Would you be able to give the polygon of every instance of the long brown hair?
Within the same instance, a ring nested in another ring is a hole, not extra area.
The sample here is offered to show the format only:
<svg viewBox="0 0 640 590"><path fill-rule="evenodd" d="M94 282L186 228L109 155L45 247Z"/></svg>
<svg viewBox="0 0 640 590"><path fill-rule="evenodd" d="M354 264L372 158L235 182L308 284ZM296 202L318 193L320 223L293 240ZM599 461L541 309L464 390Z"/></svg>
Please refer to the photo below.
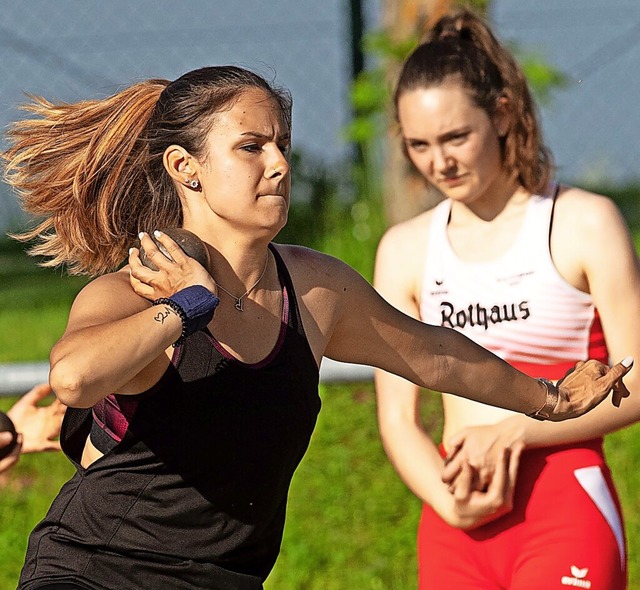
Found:
<svg viewBox="0 0 640 590"><path fill-rule="evenodd" d="M99 274L116 269L122 263L140 231L183 224L179 194L162 161L165 149L172 144L180 145L198 159L206 157L205 141L218 113L236 100L248 89L260 88L279 103L286 124L290 127L292 102L289 92L272 85L256 73L234 66L216 66L191 71L172 82L156 79L135 84L108 98L58 105L38 96L22 108L36 116L16 122L8 131L10 146L1 156L5 161L5 178L16 192L24 210L38 219L36 226L12 237L22 241L35 241L28 252L45 258L44 266L66 265L70 274Z"/></svg>
<svg viewBox="0 0 640 590"><path fill-rule="evenodd" d="M459 81L470 94L475 103L491 117L495 115L500 99L507 98L512 123L502 141L503 166L508 174L515 174L523 187L534 194L544 191L553 172L553 164L550 152L543 144L535 106L522 69L511 54L496 38L485 21L471 11L464 9L442 17L427 34L423 43L416 48L404 63L395 89L394 102L397 117L398 100L403 93L411 90L438 86L449 80Z"/></svg>

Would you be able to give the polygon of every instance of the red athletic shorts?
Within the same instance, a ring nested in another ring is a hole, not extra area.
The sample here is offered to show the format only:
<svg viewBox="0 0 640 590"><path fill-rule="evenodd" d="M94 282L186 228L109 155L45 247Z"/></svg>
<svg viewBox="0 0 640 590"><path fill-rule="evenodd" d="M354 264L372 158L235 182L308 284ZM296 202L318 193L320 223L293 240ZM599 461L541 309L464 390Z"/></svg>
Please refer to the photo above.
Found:
<svg viewBox="0 0 640 590"><path fill-rule="evenodd" d="M602 450L602 440L598 439L578 444L529 450L523 453L520 464L513 512L470 532L448 526L429 506L424 506L418 532L419 590L505 590L567 590L571 588L586 588L594 590L624 590L627 582L627 555L620 506Z"/></svg>

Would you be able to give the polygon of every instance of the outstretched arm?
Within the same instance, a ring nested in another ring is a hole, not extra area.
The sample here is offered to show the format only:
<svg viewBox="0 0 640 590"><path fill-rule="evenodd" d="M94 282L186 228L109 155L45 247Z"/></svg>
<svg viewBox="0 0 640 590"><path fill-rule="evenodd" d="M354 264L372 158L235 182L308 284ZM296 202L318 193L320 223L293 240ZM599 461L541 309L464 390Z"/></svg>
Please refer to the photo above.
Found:
<svg viewBox="0 0 640 590"><path fill-rule="evenodd" d="M490 352L453 330L425 324L410 317L390 305L361 277L343 264L331 273L334 289L342 294L338 315L325 352L326 356L338 360L374 366L403 377L422 387L453 394L525 414L533 414L547 403L547 388L537 380L524 375ZM615 386L625 395L621 379L631 368L618 363L611 368L595 361L589 361L572 373L570 382L558 388L558 400L551 412L550 419L559 420L576 417L590 410L604 400Z"/></svg>
<svg viewBox="0 0 640 590"><path fill-rule="evenodd" d="M552 238L552 253L561 273L574 282L576 287L590 290L601 320L609 353L614 359L630 353L637 359L640 354L640 265L630 233L617 207L607 198L575 189L567 189L558 200ZM618 411L612 404L602 404L589 413L574 420L558 423L532 421L522 416L512 416L494 425L467 428L450 438L447 446L454 452L463 447L466 451L457 455L459 460L468 460L478 469L490 473L493 469L490 450L519 439L529 448L574 443L608 434L640 420L640 398L633 394ZM632 393L640 388L640 373L637 368L624 379ZM445 480L452 481L460 468L460 463L454 459L445 470ZM574 215L578 209L581 215Z"/></svg>

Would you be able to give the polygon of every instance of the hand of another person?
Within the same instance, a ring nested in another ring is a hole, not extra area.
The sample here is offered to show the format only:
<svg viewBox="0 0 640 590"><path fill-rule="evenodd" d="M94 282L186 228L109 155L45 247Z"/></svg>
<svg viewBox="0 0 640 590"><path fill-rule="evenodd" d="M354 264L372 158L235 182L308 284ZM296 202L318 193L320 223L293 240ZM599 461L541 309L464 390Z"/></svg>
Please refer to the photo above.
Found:
<svg viewBox="0 0 640 590"><path fill-rule="evenodd" d="M500 454L493 477L484 491L479 490L474 488L475 475L472 468L466 461L462 462L460 472L457 478L456 485L452 492L454 499L455 526L462 529L469 530L486 524L510 512L513 507L513 499L520 457L523 447L521 443L516 443L510 448L503 448Z"/></svg>
<svg viewBox="0 0 640 590"><path fill-rule="evenodd" d="M611 367L594 360L580 362L561 379L556 384L558 395L557 401L551 411L548 420L559 421L580 416L596 406L606 398L613 389L612 402L616 407L620 405L621 399L628 397L630 393L621 379L630 371L633 365L633 359L628 357Z"/></svg>
<svg viewBox="0 0 640 590"><path fill-rule="evenodd" d="M158 248L153 239L146 233L142 235L141 244L145 251L146 255L159 270L152 270L141 263L138 248L132 248L129 255L130 275L130 281L135 293L151 301L161 298L168 298L184 288L194 285L202 285L215 294L216 290L216 285L208 271L196 260L186 255L180 246L166 234L158 232L154 237L160 242L170 255L173 261L166 257Z"/></svg>
<svg viewBox="0 0 640 590"><path fill-rule="evenodd" d="M55 399L49 405L40 405L41 401L52 394L49 384L39 384L26 393L8 410L7 414L13 422L17 432L22 436L22 453L31 453L45 451L55 451L60 450L60 444L57 440L66 408L59 400Z"/></svg>
<svg viewBox="0 0 640 590"><path fill-rule="evenodd" d="M0 474L4 473L16 464L21 453L22 441L22 435L18 434L15 445L9 455L0 460ZM0 432L0 448L3 448L11 444L13 437L12 433L4 431L6 432Z"/></svg>
<svg viewBox="0 0 640 590"><path fill-rule="evenodd" d="M448 452L441 480L455 490L457 478L461 473L464 465L468 464L473 470L472 489L481 491L486 489L493 478L497 467L503 459L505 450L523 442L524 429L520 424L520 415L516 419L508 418L496 424L466 427L449 438L447 442Z"/></svg>

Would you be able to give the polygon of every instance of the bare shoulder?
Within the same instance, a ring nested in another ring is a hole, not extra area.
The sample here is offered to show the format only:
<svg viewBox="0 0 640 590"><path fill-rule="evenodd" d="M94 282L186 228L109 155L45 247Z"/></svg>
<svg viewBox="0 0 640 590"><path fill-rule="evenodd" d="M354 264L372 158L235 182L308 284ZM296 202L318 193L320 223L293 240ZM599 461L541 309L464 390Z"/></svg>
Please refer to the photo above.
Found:
<svg viewBox="0 0 640 590"><path fill-rule="evenodd" d="M612 198L576 187L562 187L557 199L554 217L554 222L564 228L572 228L572 231L579 231L590 232L597 231L607 228L611 229L611 224L624 223L621 213Z"/></svg>
<svg viewBox="0 0 640 590"><path fill-rule="evenodd" d="M621 266L627 269L635 266L636 255L630 231L624 218L614 201L610 197L573 187L567 187L560 191L555 207L553 229L551 235L551 249L554 262L561 275L571 284L584 291L593 293L597 289L598 277L603 277Z"/></svg>
<svg viewBox="0 0 640 590"><path fill-rule="evenodd" d="M292 280L302 316L306 334L318 363L324 354L335 328L347 310L353 311L366 309L369 300L375 296L375 292L369 283L355 270L337 258L305 247L289 245L276 245L277 250L283 258Z"/></svg>
<svg viewBox="0 0 640 590"><path fill-rule="evenodd" d="M408 254L415 259L415 251L424 251L427 245L430 225L433 215L433 208L412 218L394 225L387 229L380 241L378 248L378 255L387 251L391 251L396 255Z"/></svg>
<svg viewBox="0 0 640 590"><path fill-rule="evenodd" d="M357 272L341 260L335 257L304 246L276 244L276 248L282 257L295 282L311 281L317 285L324 285L327 281L331 282L338 276L348 276Z"/></svg>
<svg viewBox="0 0 640 590"><path fill-rule="evenodd" d="M407 221L398 224L389 228L383 236L378 246L375 264L374 284L376 288L386 299L402 309L408 311L407 305L414 305L418 299L421 288L425 262L428 247L430 227L433 216L433 210L429 210Z"/></svg>
<svg viewBox="0 0 640 590"><path fill-rule="evenodd" d="M125 269L115 272L103 275L88 283L77 295L72 306L70 317L70 323L75 328L130 316L148 307L151 303L135 293L129 282L129 274Z"/></svg>

